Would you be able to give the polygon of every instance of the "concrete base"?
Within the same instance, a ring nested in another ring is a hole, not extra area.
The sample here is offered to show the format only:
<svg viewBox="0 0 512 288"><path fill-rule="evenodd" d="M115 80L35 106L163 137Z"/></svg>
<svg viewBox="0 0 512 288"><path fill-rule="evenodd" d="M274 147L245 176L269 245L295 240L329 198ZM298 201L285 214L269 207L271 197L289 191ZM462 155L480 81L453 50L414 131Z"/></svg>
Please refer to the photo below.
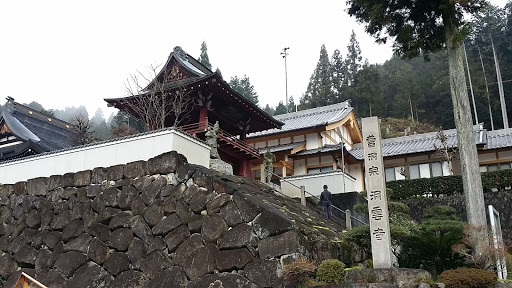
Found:
<svg viewBox="0 0 512 288"><path fill-rule="evenodd" d="M392 268L388 269L362 269L358 270L356 269L348 271L344 281L347 283L382 283L395 284L402 288L412 288L417 287L418 284L424 282L421 280L431 279L431 274L425 270L419 269L397 268Z"/></svg>
<svg viewBox="0 0 512 288"><path fill-rule="evenodd" d="M222 174L229 175L233 175L233 170L232 166L228 163L223 161L220 159L210 159L210 169L214 170L221 173Z"/></svg>

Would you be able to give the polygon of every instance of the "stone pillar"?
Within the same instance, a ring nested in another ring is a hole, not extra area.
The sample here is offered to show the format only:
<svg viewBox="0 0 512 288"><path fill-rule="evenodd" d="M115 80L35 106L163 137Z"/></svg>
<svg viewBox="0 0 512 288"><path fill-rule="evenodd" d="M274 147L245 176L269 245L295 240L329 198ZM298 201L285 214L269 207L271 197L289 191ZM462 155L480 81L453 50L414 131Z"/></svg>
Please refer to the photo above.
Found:
<svg viewBox="0 0 512 288"><path fill-rule="evenodd" d="M348 209L345 211L346 221L346 227L348 231L351 230L352 230L352 223L351 218L352 218L350 209Z"/></svg>
<svg viewBox="0 0 512 288"><path fill-rule="evenodd" d="M390 234L388 208L386 192L384 168L382 156L380 129L379 121L377 117L362 118L362 124L364 156L365 172L367 183L366 189L368 192L368 207L370 223L371 243L374 268L392 268L392 263L391 240Z"/></svg>
<svg viewBox="0 0 512 288"><path fill-rule="evenodd" d="M266 177L265 168L264 164L261 164L260 167L260 180L262 183L266 183Z"/></svg>
<svg viewBox="0 0 512 288"><path fill-rule="evenodd" d="M308 206L306 205L305 190L305 186L300 186L301 203L304 206Z"/></svg>

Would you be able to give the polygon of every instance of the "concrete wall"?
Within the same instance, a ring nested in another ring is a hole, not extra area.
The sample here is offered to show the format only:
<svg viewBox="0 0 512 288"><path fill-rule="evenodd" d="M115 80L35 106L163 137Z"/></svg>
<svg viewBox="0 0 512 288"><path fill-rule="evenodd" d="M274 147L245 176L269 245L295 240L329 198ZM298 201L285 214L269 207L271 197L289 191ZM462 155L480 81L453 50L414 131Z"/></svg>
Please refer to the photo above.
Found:
<svg viewBox="0 0 512 288"><path fill-rule="evenodd" d="M142 160L146 160L157 155L174 150L184 155L190 163L200 165L209 168L209 155L210 147L204 143L182 132L172 129L168 129L152 133L148 133L138 136L122 138L118 140L109 141L55 153L45 154L6 163L0 165L0 184L12 183L38 177L46 177L54 175L91 169L98 167L107 167Z"/></svg>
<svg viewBox="0 0 512 288"><path fill-rule="evenodd" d="M307 175L299 177L287 177L281 181L281 187L283 194L284 194L290 197L300 197L300 190L294 186L305 186L306 191L318 197L323 190L323 185L328 185L330 191L334 194L339 193L343 193L343 173L340 171L334 171L332 172L323 174L311 175ZM345 176L345 192L356 191L355 186L355 180L349 176Z"/></svg>

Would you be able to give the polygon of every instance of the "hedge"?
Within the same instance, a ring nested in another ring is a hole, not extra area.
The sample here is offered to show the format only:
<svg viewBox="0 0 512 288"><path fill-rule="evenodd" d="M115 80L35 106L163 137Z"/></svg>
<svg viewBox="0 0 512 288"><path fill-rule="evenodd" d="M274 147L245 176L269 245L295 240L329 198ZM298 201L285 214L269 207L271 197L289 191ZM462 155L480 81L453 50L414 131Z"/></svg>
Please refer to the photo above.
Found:
<svg viewBox="0 0 512 288"><path fill-rule="evenodd" d="M427 178L412 179L391 181L386 183L387 188L392 189L391 200L402 200L415 197L429 196L431 197L446 196L463 193L462 175L453 175L451 176L446 176ZM507 187L512 187L512 169L507 169L481 173L482 183L484 192L491 192L492 189L503 190Z"/></svg>

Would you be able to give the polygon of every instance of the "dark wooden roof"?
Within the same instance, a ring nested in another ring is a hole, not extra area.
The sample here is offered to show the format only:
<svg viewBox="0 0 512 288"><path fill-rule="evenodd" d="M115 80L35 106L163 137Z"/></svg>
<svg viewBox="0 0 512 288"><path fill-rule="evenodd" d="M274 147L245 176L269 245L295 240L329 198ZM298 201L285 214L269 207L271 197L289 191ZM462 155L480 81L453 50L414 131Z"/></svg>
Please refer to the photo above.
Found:
<svg viewBox="0 0 512 288"><path fill-rule="evenodd" d="M219 121L221 128L234 135L239 135L240 131L239 124L248 124L250 133L271 129L279 129L283 124L266 113L257 106L233 90L222 78L219 74L211 71L191 56L183 51L180 47L176 47L169 57L167 61L162 69L155 78L161 83L166 83L165 86L166 91L171 92L178 89L183 89L188 92L189 97L197 97L201 95L205 97L209 97L210 104L208 114L210 122ZM127 103L137 97L143 97L147 96L155 80L154 80L138 95L115 98L110 98L104 99L109 105L129 113L137 117L137 116ZM193 110L199 110L199 106L195 106Z"/></svg>
<svg viewBox="0 0 512 288"><path fill-rule="evenodd" d="M50 117L28 107L13 101L10 97L9 101L0 113L0 127L5 127L9 130L0 135L0 139L4 136L14 136L17 142L23 142L19 144L3 147L0 152L0 159L3 160L31 155L27 152L38 153L53 151L72 147L71 140L72 136L75 132L71 129L71 124L53 117Z"/></svg>

